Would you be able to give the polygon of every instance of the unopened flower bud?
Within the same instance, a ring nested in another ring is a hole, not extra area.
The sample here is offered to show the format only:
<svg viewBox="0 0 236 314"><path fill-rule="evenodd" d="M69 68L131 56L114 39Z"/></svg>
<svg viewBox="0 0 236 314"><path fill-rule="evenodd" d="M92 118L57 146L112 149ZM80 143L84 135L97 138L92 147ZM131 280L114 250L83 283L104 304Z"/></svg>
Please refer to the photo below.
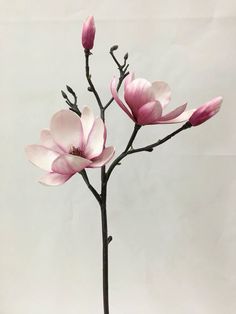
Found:
<svg viewBox="0 0 236 314"><path fill-rule="evenodd" d="M75 92L74 91L70 86L66 85L66 87L69 93L72 93L70 94L75 95Z"/></svg>
<svg viewBox="0 0 236 314"><path fill-rule="evenodd" d="M196 126L201 124L203 123L215 115L220 109L223 98L221 97L217 97L213 99L197 108L192 115L189 120L189 124L190 122L192 126Z"/></svg>
<svg viewBox="0 0 236 314"><path fill-rule="evenodd" d="M124 59L127 60L128 58L128 54L127 52L124 56Z"/></svg>
<svg viewBox="0 0 236 314"><path fill-rule="evenodd" d="M118 45L115 45L110 48L110 53L118 49Z"/></svg>
<svg viewBox="0 0 236 314"><path fill-rule="evenodd" d="M85 22L84 21L82 32L82 44L85 49L90 50L93 48L95 35L95 31L96 31L95 27L94 18L93 16L89 16Z"/></svg>
<svg viewBox="0 0 236 314"><path fill-rule="evenodd" d="M62 96L64 99L68 99L68 98L66 94L62 89L61 92Z"/></svg>

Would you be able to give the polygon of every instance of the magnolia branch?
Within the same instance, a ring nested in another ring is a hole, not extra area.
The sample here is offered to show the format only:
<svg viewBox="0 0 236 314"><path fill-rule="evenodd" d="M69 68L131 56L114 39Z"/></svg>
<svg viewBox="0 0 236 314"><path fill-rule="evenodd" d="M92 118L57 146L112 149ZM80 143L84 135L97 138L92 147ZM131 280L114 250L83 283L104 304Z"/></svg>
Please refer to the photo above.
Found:
<svg viewBox="0 0 236 314"><path fill-rule="evenodd" d="M188 122L187 122L180 128L170 134L162 139L161 139L154 143L150 145L136 149L131 149L131 150L127 152L127 156L128 155L136 153L145 151L150 152L156 147L162 144L170 139L182 131L187 129L193 126Z"/></svg>
<svg viewBox="0 0 236 314"><path fill-rule="evenodd" d="M108 170L106 174L106 180L108 181L112 172L116 166L120 164L120 161L124 159L127 155L130 155L135 153L142 152L144 151L149 152L153 151L154 148L162 144L170 139L182 131L187 129L191 127L192 125L188 122L181 127L175 131L163 138L152 144L136 149L135 150L132 146L133 142L141 126L140 126L136 124L130 139L127 145L125 150L113 161Z"/></svg>
<svg viewBox="0 0 236 314"><path fill-rule="evenodd" d="M86 172L86 170L82 170L80 173L82 176L86 184L90 190L97 200L100 205L101 203L101 198L99 194L96 190L92 185L90 182Z"/></svg>
<svg viewBox="0 0 236 314"><path fill-rule="evenodd" d="M77 104L77 96L73 89L70 86L66 85L67 90L73 97L73 102L69 99L66 93L62 90L61 91L62 97L63 97L70 108L69 109L74 112L78 114L80 116L81 116L81 112L78 107Z"/></svg>
<svg viewBox="0 0 236 314"><path fill-rule="evenodd" d="M103 106L100 98L92 82L91 77L89 65L89 57L91 54L90 50L85 49L84 51L85 53L85 59L86 63L85 67L86 73L86 77L89 84L89 90L94 94L97 101L99 107L102 112L103 110Z"/></svg>
<svg viewBox="0 0 236 314"><path fill-rule="evenodd" d="M114 54L114 51L118 49L118 46L116 45L112 47L111 46L110 53L115 63L117 64L119 72L120 72L117 88L117 90L118 92L120 88L122 84L122 83L125 78L129 73L130 72L127 72L129 65L128 63L127 65L128 54L127 52L124 56L124 62L122 66L119 61L117 59ZM104 109L106 110L110 105L113 101L114 99L112 96L111 98L105 106Z"/></svg>

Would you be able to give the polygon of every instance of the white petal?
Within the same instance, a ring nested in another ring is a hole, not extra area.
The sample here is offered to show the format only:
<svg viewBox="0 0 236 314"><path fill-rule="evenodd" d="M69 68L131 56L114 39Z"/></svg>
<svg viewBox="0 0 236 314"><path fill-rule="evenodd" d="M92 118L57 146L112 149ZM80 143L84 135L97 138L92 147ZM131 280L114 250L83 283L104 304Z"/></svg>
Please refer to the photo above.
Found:
<svg viewBox="0 0 236 314"><path fill-rule="evenodd" d="M40 138L40 143L45 147L53 150L59 153L64 153L62 149L56 144L52 137L51 132L49 129L44 129L41 131Z"/></svg>
<svg viewBox="0 0 236 314"><path fill-rule="evenodd" d="M53 162L52 167L53 172L59 173L64 175L68 174L69 175L79 172L91 164L91 161L81 157L69 154L67 154L59 157Z"/></svg>
<svg viewBox="0 0 236 314"><path fill-rule="evenodd" d="M92 159L100 155L103 149L104 145L104 124L102 120L103 119L98 118L96 119L95 120L93 126L88 138L87 144L84 151L84 155L86 158L91 160Z"/></svg>
<svg viewBox="0 0 236 314"><path fill-rule="evenodd" d="M79 116L75 113L69 110L62 110L58 112L52 117L52 118L50 127L52 136L54 140L64 151L69 152L73 146L77 148L82 146L83 141L83 133L81 121Z"/></svg>
<svg viewBox="0 0 236 314"><path fill-rule="evenodd" d="M92 128L94 121L94 116L93 111L87 106L83 108L81 118L82 125L83 129L84 141L83 141L86 146L88 136Z"/></svg>
<svg viewBox="0 0 236 314"><path fill-rule="evenodd" d="M189 110L184 112L176 118L170 120L162 121L158 121L159 124L164 124L181 123L187 121L191 116L196 109L191 109L193 110Z"/></svg>
<svg viewBox="0 0 236 314"><path fill-rule="evenodd" d="M163 121L172 120L176 118L182 114L185 110L187 106L187 103L186 103L182 105L169 112L169 113L162 116L160 120Z"/></svg>
<svg viewBox="0 0 236 314"><path fill-rule="evenodd" d="M60 185L64 183L73 176L71 175L64 175L56 173L50 172L52 173L48 173L38 181L41 183L41 184L51 186L56 186Z"/></svg>
<svg viewBox="0 0 236 314"><path fill-rule="evenodd" d="M162 81L156 81L152 83L152 87L155 95L155 99L159 101L162 104L163 108L170 102L171 96L171 91L169 86L166 82Z"/></svg>
<svg viewBox="0 0 236 314"><path fill-rule="evenodd" d="M32 163L42 169L50 172L51 170L51 166L54 160L60 156L60 154L43 146L39 145L28 145L25 150L28 158Z"/></svg>
<svg viewBox="0 0 236 314"><path fill-rule="evenodd" d="M114 147L110 146L110 147L105 148L101 154L93 160L92 161L91 165L89 167L93 168L100 167L101 167L110 161L110 160L113 156L115 152Z"/></svg>

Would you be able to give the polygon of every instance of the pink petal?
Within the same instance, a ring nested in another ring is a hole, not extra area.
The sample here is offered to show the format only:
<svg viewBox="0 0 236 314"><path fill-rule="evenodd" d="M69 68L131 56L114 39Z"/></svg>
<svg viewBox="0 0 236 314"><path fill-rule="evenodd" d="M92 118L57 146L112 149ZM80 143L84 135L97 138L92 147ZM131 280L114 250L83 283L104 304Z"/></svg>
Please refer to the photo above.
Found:
<svg viewBox="0 0 236 314"><path fill-rule="evenodd" d="M94 115L92 111L89 107L88 108L87 106L83 108L81 117L81 121L83 129L84 141L83 139L84 145L86 145L88 137L89 134L93 126L94 120Z"/></svg>
<svg viewBox="0 0 236 314"><path fill-rule="evenodd" d="M53 150L61 154L62 153L64 153L62 149L56 144L52 137L51 132L49 129L44 129L41 131L40 138L40 143L45 147Z"/></svg>
<svg viewBox="0 0 236 314"><path fill-rule="evenodd" d="M112 146L105 148L101 154L93 160L89 167L94 168L98 167L102 167L104 165L108 162L110 161L110 160L113 156L115 152L114 147L110 147Z"/></svg>
<svg viewBox="0 0 236 314"><path fill-rule="evenodd" d="M81 121L79 116L75 113L69 110L62 110L54 114L54 115L51 120L51 128L50 126L52 136L54 140L64 151L68 152L70 151L72 147L77 147L75 148L81 147L83 139L83 131Z"/></svg>
<svg viewBox="0 0 236 314"><path fill-rule="evenodd" d="M60 185L64 183L73 176L71 175L64 175L56 173L50 172L52 173L48 173L38 181L41 182L39 183L50 186L55 186Z"/></svg>
<svg viewBox="0 0 236 314"><path fill-rule="evenodd" d="M25 149L28 159L35 165L42 169L50 172L52 170L51 167L51 166L54 161L60 154L43 146L39 145L30 145L25 148Z"/></svg>
<svg viewBox="0 0 236 314"><path fill-rule="evenodd" d="M53 162L52 167L53 172L54 172L65 175L71 175L77 172L79 172L92 163L91 162L91 161L76 155L67 154L59 157Z"/></svg>
<svg viewBox="0 0 236 314"><path fill-rule="evenodd" d="M171 91L169 86L166 82L162 81L156 81L152 83L152 87L155 95L155 99L159 101L162 105L164 107L170 102L171 96Z"/></svg>
<svg viewBox="0 0 236 314"><path fill-rule="evenodd" d="M197 108L190 118L189 121L192 125L192 126L196 126L201 124L203 123L215 115L220 109L223 98L221 97L217 97L213 99L204 104Z"/></svg>
<svg viewBox="0 0 236 314"><path fill-rule="evenodd" d="M196 109L191 109L193 110L189 110L184 112L177 117L173 119L164 121L160 120L156 123L161 124L166 124L179 123L187 121L191 116Z"/></svg>
<svg viewBox="0 0 236 314"><path fill-rule="evenodd" d="M116 82L115 78L113 78L113 79L110 86L111 92L114 99L124 112L134 121L134 118L132 114L128 108L126 107L118 96Z"/></svg>
<svg viewBox="0 0 236 314"><path fill-rule="evenodd" d="M83 151L84 157L85 155L87 159L91 159L96 157L101 154L102 151L104 147L104 125L103 121L99 118L95 119L92 129L89 135L88 139L84 152Z"/></svg>
<svg viewBox="0 0 236 314"><path fill-rule="evenodd" d="M187 106L187 103L186 103L182 105L169 112L168 114L164 115L160 118L160 121L165 121L174 119L181 115L185 110Z"/></svg>
<svg viewBox="0 0 236 314"><path fill-rule="evenodd" d="M82 44L84 48L90 50L93 48L95 35L96 30L94 21L94 17L93 16L89 16L85 22L84 22L82 30Z"/></svg>
<svg viewBox="0 0 236 314"><path fill-rule="evenodd" d="M127 85L133 81L135 77L134 73L129 73L131 74L128 74L124 81L124 87L126 90Z"/></svg>
<svg viewBox="0 0 236 314"><path fill-rule="evenodd" d="M161 116L162 112L162 108L161 104L157 101L152 101L154 102L149 102L147 103L139 109L138 113L137 122L140 125L146 125L155 123Z"/></svg>
<svg viewBox="0 0 236 314"><path fill-rule="evenodd" d="M140 107L147 103L155 100L154 94L153 92L151 83L146 80L147 79L137 78L139 79L135 79L127 85L125 89L124 96L126 102L131 109L134 115L136 115L137 114Z"/></svg>

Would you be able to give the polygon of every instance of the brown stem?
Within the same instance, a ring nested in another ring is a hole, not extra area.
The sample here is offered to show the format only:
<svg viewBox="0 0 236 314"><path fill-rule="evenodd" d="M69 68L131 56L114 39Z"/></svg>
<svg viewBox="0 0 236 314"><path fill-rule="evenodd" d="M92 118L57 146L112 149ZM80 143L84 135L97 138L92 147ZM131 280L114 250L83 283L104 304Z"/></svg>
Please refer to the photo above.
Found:
<svg viewBox="0 0 236 314"><path fill-rule="evenodd" d="M89 66L89 57L91 54L91 52L90 51L85 49L84 51L85 53L85 59L86 65L85 63L86 77L89 84L90 89L93 93L97 101L98 105L100 109L100 110L104 110L103 109L102 103L98 94L95 88L91 79L91 76Z"/></svg>
<svg viewBox="0 0 236 314"><path fill-rule="evenodd" d="M183 126L178 129L165 137L150 145L136 149L133 149L126 153L128 154L126 155L136 153L144 151L150 152L156 147L171 139L173 137L182 131L187 129L193 126L188 122L186 122Z"/></svg>
<svg viewBox="0 0 236 314"><path fill-rule="evenodd" d="M107 183L103 182L101 197L102 201L101 202L101 211L102 231L102 245L103 257L102 255L103 263L103 300L104 314L109 314L109 275L108 270L109 272L108 263L108 251L109 239L108 235L107 216L106 202L107 200Z"/></svg>
<svg viewBox="0 0 236 314"><path fill-rule="evenodd" d="M162 144L176 135L182 131L187 129L191 127L192 125L188 122L186 122L183 126L170 134L162 139L154 143L147 146L136 149L132 148L132 144L137 134L137 133L141 126L137 125L135 125L135 127L128 144L126 148L123 153L122 153L113 161L108 170L106 176L106 180L108 181L111 174L114 169L120 162L123 159L128 155L136 153L145 151L149 152L153 151L154 148Z"/></svg>
<svg viewBox="0 0 236 314"><path fill-rule="evenodd" d="M111 174L114 169L119 163L128 153L129 149L131 148L135 138L138 132L141 127L140 125L136 124L135 124L133 132L127 145L124 151L113 161L108 170L106 174L106 180L108 181Z"/></svg>

